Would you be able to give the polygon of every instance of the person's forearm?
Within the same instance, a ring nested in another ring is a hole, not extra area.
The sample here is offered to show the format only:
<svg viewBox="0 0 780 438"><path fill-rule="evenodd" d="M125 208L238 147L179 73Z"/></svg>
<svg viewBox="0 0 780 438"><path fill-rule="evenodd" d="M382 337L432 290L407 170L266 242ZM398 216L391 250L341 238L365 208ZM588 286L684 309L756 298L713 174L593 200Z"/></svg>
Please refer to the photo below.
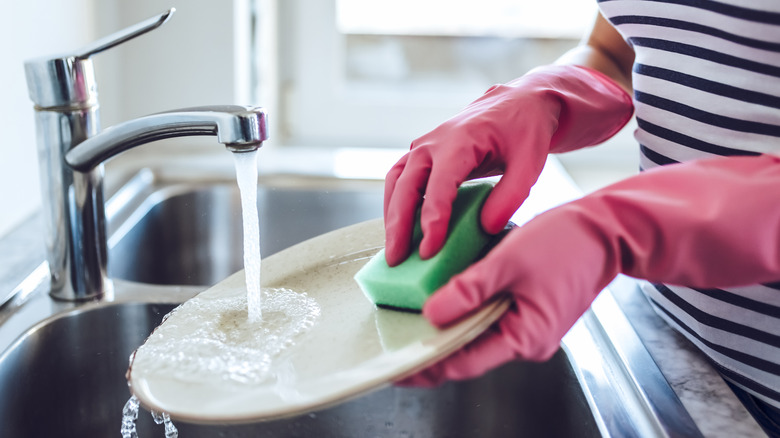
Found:
<svg viewBox="0 0 780 438"><path fill-rule="evenodd" d="M567 52L557 60L555 64L574 64L584 66L598 71L610 77L628 92L632 91L631 76L631 71L635 53L613 26L599 14L589 34L585 37L580 45Z"/></svg>
<svg viewBox="0 0 780 438"><path fill-rule="evenodd" d="M625 90L630 93L632 90L630 68L628 72L604 52L591 45L583 44L569 51L556 61L556 64L572 64L579 65L599 71L612 79Z"/></svg>

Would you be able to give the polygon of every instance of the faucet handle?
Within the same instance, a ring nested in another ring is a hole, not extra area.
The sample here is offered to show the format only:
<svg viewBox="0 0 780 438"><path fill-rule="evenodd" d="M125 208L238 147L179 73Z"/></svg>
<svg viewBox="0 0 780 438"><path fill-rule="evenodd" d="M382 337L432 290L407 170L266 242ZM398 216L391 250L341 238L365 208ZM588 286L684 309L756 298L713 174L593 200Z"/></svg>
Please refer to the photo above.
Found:
<svg viewBox="0 0 780 438"><path fill-rule="evenodd" d="M172 8L160 14L99 39L75 51L72 56L77 59L85 59L139 36L157 28L166 23L175 12L175 8Z"/></svg>
<svg viewBox="0 0 780 438"><path fill-rule="evenodd" d="M166 23L175 11L174 7L163 13L102 38L69 54L43 57L32 59L25 62L25 69L29 95L37 107L45 109L68 109L93 106L96 102L97 90L91 56L111 48L157 28Z"/></svg>

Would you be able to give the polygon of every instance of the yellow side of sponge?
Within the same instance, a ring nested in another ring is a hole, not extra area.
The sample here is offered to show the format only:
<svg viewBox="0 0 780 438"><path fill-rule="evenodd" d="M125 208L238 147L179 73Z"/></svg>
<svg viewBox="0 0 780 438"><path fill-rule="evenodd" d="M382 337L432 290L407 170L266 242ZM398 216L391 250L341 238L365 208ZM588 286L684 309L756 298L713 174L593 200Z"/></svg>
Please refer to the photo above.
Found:
<svg viewBox="0 0 780 438"><path fill-rule="evenodd" d="M494 184L486 182L464 184L458 190L458 194L454 202L446 241L442 249L434 256L427 260L421 260L419 253L419 246L422 236L418 218L411 247L415 249L410 256L398 266L389 267L386 261L384 249L378 253L355 275L355 279L368 298L377 305L410 310L421 310L425 300L452 277L477 260L491 241L492 236L483 231L480 222L480 211L485 200L492 189Z"/></svg>

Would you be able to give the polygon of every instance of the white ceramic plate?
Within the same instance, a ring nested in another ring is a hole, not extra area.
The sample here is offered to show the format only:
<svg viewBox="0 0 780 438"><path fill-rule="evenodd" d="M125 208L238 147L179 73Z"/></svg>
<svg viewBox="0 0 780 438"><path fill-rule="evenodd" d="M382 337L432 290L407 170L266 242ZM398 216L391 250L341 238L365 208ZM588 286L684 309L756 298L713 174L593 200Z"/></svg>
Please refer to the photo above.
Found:
<svg viewBox="0 0 780 438"><path fill-rule="evenodd" d="M442 330L434 328L420 314L377 308L365 296L353 279L354 274L383 246L384 234L382 220L372 220L322 235L282 251L262 261L262 282L264 288L282 287L305 293L319 310L319 316L307 330L289 339L284 350L272 356L266 377L251 383L205 377L181 375L181 369L163 367L143 357L144 347L140 348L133 359L128 374L132 391L146 408L169 413L173 418L195 423L244 423L296 415L323 408L380 388L422 369L465 345L490 326L508 307L509 301L494 301L461 322ZM202 305L200 312L182 307L160 326L179 324L182 328L174 331L179 338L170 337L165 340L174 354L203 316ZM194 298L200 300L217 300L246 293L243 270ZM242 326L234 324L230 336L241 335ZM281 320L268 316L261 324L274 324ZM187 318L196 323L188 328Z"/></svg>

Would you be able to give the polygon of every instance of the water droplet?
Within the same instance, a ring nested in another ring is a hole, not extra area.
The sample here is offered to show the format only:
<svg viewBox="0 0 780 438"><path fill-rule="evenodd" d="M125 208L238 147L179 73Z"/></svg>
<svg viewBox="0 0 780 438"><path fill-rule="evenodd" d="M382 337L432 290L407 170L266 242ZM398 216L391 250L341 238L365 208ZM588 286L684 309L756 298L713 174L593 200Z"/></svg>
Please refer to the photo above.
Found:
<svg viewBox="0 0 780 438"><path fill-rule="evenodd" d="M164 420L162 412L154 411L156 410L151 410L150 413L155 423L159 425L159 424L163 424Z"/></svg>
<svg viewBox="0 0 780 438"><path fill-rule="evenodd" d="M171 421L170 416L166 413L162 414L165 430L165 438L178 438L178 431Z"/></svg>
<svg viewBox="0 0 780 438"><path fill-rule="evenodd" d="M122 438L138 438L136 427L136 421L138 417L139 407L139 401L135 396L131 396L124 406L122 412L123 418L122 416L121 432Z"/></svg>

